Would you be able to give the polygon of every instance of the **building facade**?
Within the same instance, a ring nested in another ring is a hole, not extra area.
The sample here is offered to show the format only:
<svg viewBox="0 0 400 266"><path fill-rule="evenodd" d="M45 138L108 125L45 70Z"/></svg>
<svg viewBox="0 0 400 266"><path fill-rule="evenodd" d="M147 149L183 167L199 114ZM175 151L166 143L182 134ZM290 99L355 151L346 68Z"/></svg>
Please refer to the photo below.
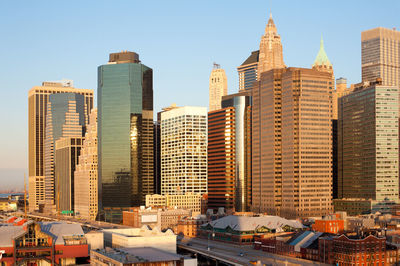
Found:
<svg viewBox="0 0 400 266"><path fill-rule="evenodd" d="M146 195L146 207L168 207L172 208L176 207L182 209L191 210L193 215L201 214L202 200L202 195L188 192L184 194L164 195L155 194L151 195Z"/></svg>
<svg viewBox="0 0 400 266"><path fill-rule="evenodd" d="M331 123L332 113L332 98L331 93L333 85L332 74L313 69L295 68L275 69L262 73L259 82L253 89L252 132L252 211L262 212L289 217L321 216L329 213L332 209L331 195L332 191L332 129Z"/></svg>
<svg viewBox="0 0 400 266"><path fill-rule="evenodd" d="M74 175L74 205L75 215L85 219L94 220L96 219L98 211L98 166L97 119L97 109L93 109L91 113L85 136L79 158Z"/></svg>
<svg viewBox="0 0 400 266"><path fill-rule="evenodd" d="M387 85L400 87L400 31L393 29L388 29L380 27L368 30L361 32L361 45L362 67L362 81L368 81L373 82L378 78L382 79L382 85Z"/></svg>
<svg viewBox="0 0 400 266"><path fill-rule="evenodd" d="M172 109L161 113L161 191L162 195L184 194L190 192L203 194L207 192L207 111L205 107L196 107L186 106Z"/></svg>
<svg viewBox="0 0 400 266"><path fill-rule="evenodd" d="M217 209L221 207L225 208L227 210L235 210L235 184L236 186L235 177L235 110L232 106L226 108L208 112L208 209Z"/></svg>
<svg viewBox="0 0 400 266"><path fill-rule="evenodd" d="M338 167L338 192L340 199L361 199L379 201L389 200L397 201L399 197L398 148L399 91L398 87L382 85L378 83L367 86L362 85L353 92L339 99L338 142L339 148Z"/></svg>
<svg viewBox="0 0 400 266"><path fill-rule="evenodd" d="M258 69L257 71L258 77L264 72L272 69L276 69L285 68L285 65L283 59L282 45L280 37L277 32L277 29L272 18L272 15L270 15L264 34L261 38L260 44L258 65Z"/></svg>
<svg viewBox="0 0 400 266"><path fill-rule="evenodd" d="M56 208L57 212L62 213L67 213L72 215L75 211L74 212L75 200L75 175L76 165L77 165L84 139L83 137L63 137L55 142L55 187L57 192L55 198Z"/></svg>
<svg viewBox="0 0 400 266"><path fill-rule="evenodd" d="M145 200L145 195L153 193L154 186L153 175L153 100L152 69L142 64L137 53L125 52L110 54L109 63L98 67L98 160L99 174L98 179L99 209L107 208L137 206L143 204Z"/></svg>
<svg viewBox="0 0 400 266"><path fill-rule="evenodd" d="M8 266L24 264L25 265L76 265L76 258L84 258L88 257L88 244L80 225L76 224L69 224L61 222L46 222L39 223L31 221L26 222L24 225L5 225L1 226L0 235L0 249L4 252L0 258L0 264Z"/></svg>
<svg viewBox="0 0 400 266"><path fill-rule="evenodd" d="M55 145L58 140L65 137L74 137L78 138L82 137L86 128L86 123L88 119L85 112L84 96L79 94L71 93L57 93L49 96L49 100L47 106L47 114L45 134L45 148L44 152L45 168L45 210L48 212L55 212L55 196L57 195L58 191L55 186Z"/></svg>
<svg viewBox="0 0 400 266"><path fill-rule="evenodd" d="M66 82L43 82L41 86L36 86L31 89L28 94L28 121L29 163L29 211L39 211L39 205L43 206L45 202L45 158L44 154L45 146L45 136L47 111L49 96L53 94L64 93L71 93L83 95L85 104L85 115L88 117L93 106L93 99L94 91L87 89L78 89L73 87L71 81Z"/></svg>
<svg viewBox="0 0 400 266"><path fill-rule="evenodd" d="M259 54L259 50L251 52L251 54L237 69L239 77L239 90L240 92L244 91L248 91L252 89L254 83L258 78L257 72L258 68Z"/></svg>
<svg viewBox="0 0 400 266"><path fill-rule="evenodd" d="M222 96L227 95L227 78L224 69L221 69L219 64L214 63L214 67L211 73L209 83L209 111L213 111L221 108L221 102Z"/></svg>
<svg viewBox="0 0 400 266"><path fill-rule="evenodd" d="M209 112L208 121L209 131L208 158L208 207L215 209L222 207L236 211L241 212L249 210L251 202L251 98L249 92L243 92L222 97L222 109L213 112Z"/></svg>

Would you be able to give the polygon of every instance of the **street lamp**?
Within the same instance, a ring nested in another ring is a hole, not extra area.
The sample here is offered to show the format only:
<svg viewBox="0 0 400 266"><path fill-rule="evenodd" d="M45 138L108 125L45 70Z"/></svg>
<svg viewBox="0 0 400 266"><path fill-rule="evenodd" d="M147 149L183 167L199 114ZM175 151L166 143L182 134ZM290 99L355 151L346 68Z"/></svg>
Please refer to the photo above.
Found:
<svg viewBox="0 0 400 266"><path fill-rule="evenodd" d="M208 239L207 246L207 250L210 251L210 247L209 243L210 239L210 233L208 233ZM215 236L214 230L214 227L212 225L212 233L213 241Z"/></svg>

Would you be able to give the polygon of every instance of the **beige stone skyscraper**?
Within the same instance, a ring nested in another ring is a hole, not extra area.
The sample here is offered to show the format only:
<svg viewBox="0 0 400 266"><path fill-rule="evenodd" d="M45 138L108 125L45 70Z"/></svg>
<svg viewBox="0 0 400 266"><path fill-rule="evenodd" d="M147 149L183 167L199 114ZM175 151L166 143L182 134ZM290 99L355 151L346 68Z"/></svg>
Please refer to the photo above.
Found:
<svg viewBox="0 0 400 266"><path fill-rule="evenodd" d="M382 78L382 85L395 86L400 87L400 31L380 27L361 32L361 37L362 67L362 81L368 81L375 82L376 78Z"/></svg>
<svg viewBox="0 0 400 266"><path fill-rule="evenodd" d="M331 124L332 110L332 74L325 72L302 68L288 68L284 69L275 69L262 73L257 85L253 90L252 145L252 210L258 212L265 212L275 215L281 215L289 218L325 215L332 211L331 195L332 191L332 128Z"/></svg>
<svg viewBox="0 0 400 266"><path fill-rule="evenodd" d="M85 137L79 158L79 162L75 171L75 214L85 219L95 220L98 212L98 171L97 173L98 165L97 130L97 109L93 109L90 115L89 124L86 131Z"/></svg>
<svg viewBox="0 0 400 266"><path fill-rule="evenodd" d="M45 198L44 147L47 110L47 104L49 99L49 95L59 93L75 93L84 95L85 106L86 106L85 112L88 116L93 105L93 97L94 91L87 89L78 89L73 87L71 81L63 81L61 82L43 82L42 86L36 86L31 89L28 94L28 125L29 159L29 211L34 211L39 209L39 204L44 204Z"/></svg>
<svg viewBox="0 0 400 266"><path fill-rule="evenodd" d="M222 96L228 95L227 94L227 78L224 70L220 68L220 65L214 63L214 67L211 73L209 81L209 111L213 111L216 110L221 109L221 102Z"/></svg>
<svg viewBox="0 0 400 266"><path fill-rule="evenodd" d="M281 39L277 32L277 29L272 18L271 14L267 25L265 29L265 34L261 38L259 53L258 68L258 77L260 77L261 73L272 69L286 68L283 60L283 56Z"/></svg>

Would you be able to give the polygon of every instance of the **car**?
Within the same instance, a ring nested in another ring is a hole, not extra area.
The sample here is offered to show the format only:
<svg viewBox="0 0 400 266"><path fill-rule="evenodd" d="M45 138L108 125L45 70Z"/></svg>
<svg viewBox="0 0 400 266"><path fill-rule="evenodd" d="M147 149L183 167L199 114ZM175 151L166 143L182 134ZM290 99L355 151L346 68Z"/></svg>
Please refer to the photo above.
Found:
<svg viewBox="0 0 400 266"><path fill-rule="evenodd" d="M188 246L192 246L192 244L190 243L185 244Z"/></svg>

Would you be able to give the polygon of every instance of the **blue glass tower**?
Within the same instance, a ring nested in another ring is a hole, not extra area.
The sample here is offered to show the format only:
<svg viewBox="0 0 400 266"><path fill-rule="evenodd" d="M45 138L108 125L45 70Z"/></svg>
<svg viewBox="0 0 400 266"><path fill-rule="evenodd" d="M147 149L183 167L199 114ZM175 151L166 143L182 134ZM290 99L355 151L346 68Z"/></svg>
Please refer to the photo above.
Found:
<svg viewBox="0 0 400 266"><path fill-rule="evenodd" d="M109 64L98 66L98 151L99 209L106 210L140 205L144 203L145 195L153 193L153 102L152 69L142 64L139 60L138 54L132 52L110 53Z"/></svg>

